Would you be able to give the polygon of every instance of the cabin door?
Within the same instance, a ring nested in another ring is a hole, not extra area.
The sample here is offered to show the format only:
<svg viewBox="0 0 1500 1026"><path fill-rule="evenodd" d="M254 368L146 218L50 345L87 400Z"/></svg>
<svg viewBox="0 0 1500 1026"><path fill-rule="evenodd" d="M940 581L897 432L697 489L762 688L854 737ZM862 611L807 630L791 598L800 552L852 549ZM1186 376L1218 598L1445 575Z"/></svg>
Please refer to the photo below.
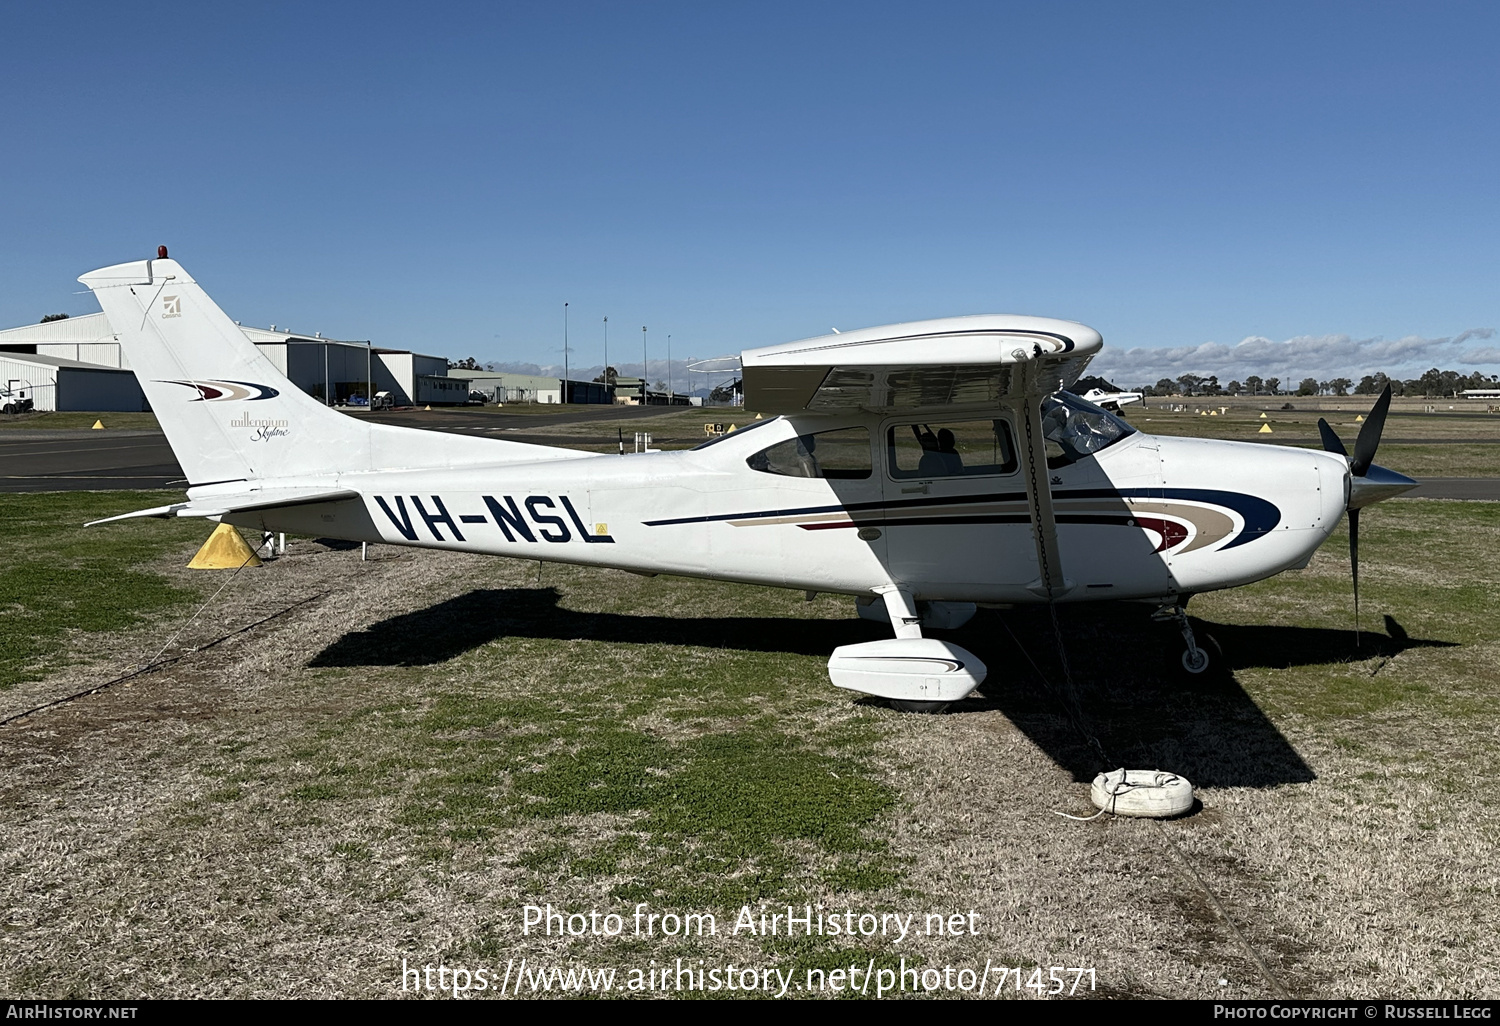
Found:
<svg viewBox="0 0 1500 1026"><path fill-rule="evenodd" d="M1039 576L1011 418L1004 415L974 417L963 418L898 417L882 424L884 508L880 516L887 543L887 565L894 582L909 585L920 598L1006 602Z"/></svg>

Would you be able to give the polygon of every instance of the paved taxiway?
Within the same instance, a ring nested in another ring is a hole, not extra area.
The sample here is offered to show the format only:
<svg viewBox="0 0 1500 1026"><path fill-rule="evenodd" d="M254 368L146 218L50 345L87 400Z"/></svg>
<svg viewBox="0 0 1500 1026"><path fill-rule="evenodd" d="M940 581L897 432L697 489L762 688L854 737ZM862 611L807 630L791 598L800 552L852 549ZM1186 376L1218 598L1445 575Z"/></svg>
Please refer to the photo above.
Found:
<svg viewBox="0 0 1500 1026"><path fill-rule="evenodd" d="M34 430L16 429L0 434L0 492L155 489L185 484L182 472L163 434L158 431L129 431L93 432L73 430Z"/></svg>

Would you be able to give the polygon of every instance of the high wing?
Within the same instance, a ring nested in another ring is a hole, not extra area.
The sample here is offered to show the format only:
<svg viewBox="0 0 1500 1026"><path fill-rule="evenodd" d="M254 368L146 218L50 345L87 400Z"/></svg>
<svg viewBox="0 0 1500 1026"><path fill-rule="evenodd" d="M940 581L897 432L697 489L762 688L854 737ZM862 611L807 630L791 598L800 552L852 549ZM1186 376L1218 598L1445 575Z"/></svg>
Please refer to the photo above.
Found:
<svg viewBox="0 0 1500 1026"><path fill-rule="evenodd" d="M741 354L746 405L764 413L827 414L861 411L881 412L1013 407L1022 436L1018 447L1041 575L1030 589L1052 600L1072 587L1063 579L1046 457L1040 402L1047 396L1076 381L1103 343L1098 331L1076 322L1017 315L973 315L859 330L747 351Z"/></svg>
<svg viewBox="0 0 1500 1026"><path fill-rule="evenodd" d="M742 360L746 405L762 413L837 413L857 410L888 411L996 405L1027 397L1037 400L1074 382L1103 344L1099 332L1076 322L1017 315L973 315L865 329L745 351Z"/></svg>

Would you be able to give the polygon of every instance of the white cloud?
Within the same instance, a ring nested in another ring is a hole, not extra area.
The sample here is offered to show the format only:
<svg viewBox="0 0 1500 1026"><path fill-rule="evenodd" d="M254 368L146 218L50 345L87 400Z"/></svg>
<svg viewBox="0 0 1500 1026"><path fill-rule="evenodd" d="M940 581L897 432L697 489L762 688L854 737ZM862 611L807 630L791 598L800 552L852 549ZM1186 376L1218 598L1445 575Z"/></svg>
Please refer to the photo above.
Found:
<svg viewBox="0 0 1500 1026"><path fill-rule="evenodd" d="M1100 375L1123 385L1149 383L1190 373L1202 376L1216 375L1222 383L1252 375L1294 382L1310 376L1320 380L1346 376L1355 380L1380 370L1394 377L1411 378L1432 367L1453 369L1459 364L1500 367L1500 347L1461 348L1466 341L1495 337L1494 328L1468 329L1456 336L1433 338L1413 336L1392 340L1380 338L1354 339L1347 335L1301 336L1279 342L1263 337L1250 337L1233 346L1214 342L1193 346L1155 348L1139 347L1113 353L1106 347L1091 365L1088 373Z"/></svg>

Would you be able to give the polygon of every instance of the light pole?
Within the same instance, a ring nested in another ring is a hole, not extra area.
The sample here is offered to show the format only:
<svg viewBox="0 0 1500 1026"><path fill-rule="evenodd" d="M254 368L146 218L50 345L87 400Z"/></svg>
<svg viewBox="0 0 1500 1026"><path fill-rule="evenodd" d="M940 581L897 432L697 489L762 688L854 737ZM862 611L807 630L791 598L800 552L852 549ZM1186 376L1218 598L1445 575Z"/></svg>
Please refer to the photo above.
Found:
<svg viewBox="0 0 1500 1026"><path fill-rule="evenodd" d="M674 396L674 384L671 359L671 346L670 348L671 337L670 332L667 337L667 346L668 368L669 379L668 383L669 389L669 393L668 406L672 405L672 401Z"/></svg>
<svg viewBox="0 0 1500 1026"><path fill-rule="evenodd" d="M563 352L564 352L565 366L564 376L562 382L561 401L566 404L569 400L568 391L568 377L569 373L568 350L568 308L569 304L565 301L564 305L565 321L565 332Z"/></svg>
<svg viewBox="0 0 1500 1026"><path fill-rule="evenodd" d="M603 382L605 386L606 395L609 395L609 391L610 381L608 375L609 368L608 353L608 316L603 317L604 331L604 368L602 376Z"/></svg>
<svg viewBox="0 0 1500 1026"><path fill-rule="evenodd" d="M647 327L643 325L642 329L643 335L643 367L641 381L642 385L641 400L642 406L647 404L648 373L647 350Z"/></svg>

